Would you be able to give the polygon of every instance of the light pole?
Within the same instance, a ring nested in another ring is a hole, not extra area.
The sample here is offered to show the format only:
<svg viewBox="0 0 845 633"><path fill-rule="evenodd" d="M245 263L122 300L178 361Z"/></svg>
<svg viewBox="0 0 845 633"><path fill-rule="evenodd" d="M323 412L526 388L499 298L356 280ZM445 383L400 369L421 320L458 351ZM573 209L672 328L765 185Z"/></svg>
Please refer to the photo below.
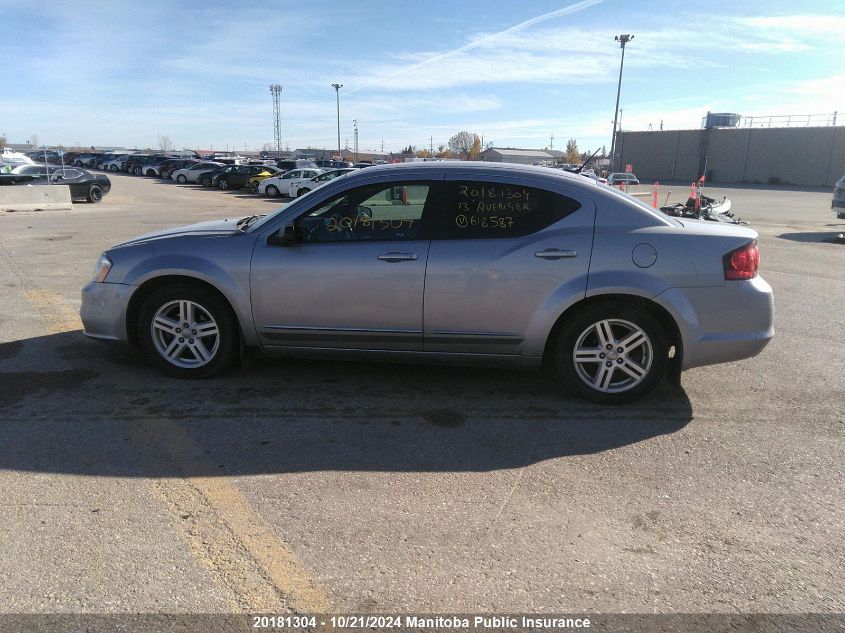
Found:
<svg viewBox="0 0 845 633"><path fill-rule="evenodd" d="M274 141L276 156L278 159L281 155L281 131L280 108L280 97L282 90L282 85L278 84L274 84L269 87L272 96L273 104L274 130Z"/></svg>
<svg viewBox="0 0 845 633"><path fill-rule="evenodd" d="M622 50L616 100L616 104L614 112L614 118L612 139L611 152L610 156L611 158L611 171L613 170L615 161L615 141L617 125L617 117L619 109L619 104L621 88L622 71L624 64L625 45L634 38L634 35L626 34L615 36L614 40L620 42L620 47Z"/></svg>
<svg viewBox="0 0 845 633"><path fill-rule="evenodd" d="M343 84L337 83L332 84L336 91L337 113L337 137L338 155L339 159L342 159L340 136L340 121L339 98L339 89L343 87Z"/></svg>

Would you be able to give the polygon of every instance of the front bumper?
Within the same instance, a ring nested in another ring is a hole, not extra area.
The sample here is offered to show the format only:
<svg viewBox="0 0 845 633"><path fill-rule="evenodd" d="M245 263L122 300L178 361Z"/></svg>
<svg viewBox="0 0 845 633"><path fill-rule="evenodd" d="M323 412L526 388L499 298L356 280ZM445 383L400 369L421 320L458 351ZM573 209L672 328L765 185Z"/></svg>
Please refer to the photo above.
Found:
<svg viewBox="0 0 845 633"><path fill-rule="evenodd" d="M86 336L99 339L123 341L127 341L126 316L128 304L135 287L130 285L110 283L103 283L91 281L82 289L80 315Z"/></svg>
<svg viewBox="0 0 845 633"><path fill-rule="evenodd" d="M758 355L774 336L774 304L772 287L760 276L748 281L726 281L725 286L670 289L655 298L674 318L679 328L683 344L683 356L682 369L741 360Z"/></svg>
<svg viewBox="0 0 845 633"><path fill-rule="evenodd" d="M845 208L845 197L834 197L832 200L831 208Z"/></svg>

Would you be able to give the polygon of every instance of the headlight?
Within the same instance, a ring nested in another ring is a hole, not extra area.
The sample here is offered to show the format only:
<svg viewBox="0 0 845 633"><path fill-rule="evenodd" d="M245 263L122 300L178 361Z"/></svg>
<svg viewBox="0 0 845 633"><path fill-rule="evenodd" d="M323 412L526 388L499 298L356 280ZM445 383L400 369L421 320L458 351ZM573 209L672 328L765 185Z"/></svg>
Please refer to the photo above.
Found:
<svg viewBox="0 0 845 633"><path fill-rule="evenodd" d="M106 277L112 266L112 262L105 254L101 254L95 267L94 276L94 281L99 282L104 282Z"/></svg>

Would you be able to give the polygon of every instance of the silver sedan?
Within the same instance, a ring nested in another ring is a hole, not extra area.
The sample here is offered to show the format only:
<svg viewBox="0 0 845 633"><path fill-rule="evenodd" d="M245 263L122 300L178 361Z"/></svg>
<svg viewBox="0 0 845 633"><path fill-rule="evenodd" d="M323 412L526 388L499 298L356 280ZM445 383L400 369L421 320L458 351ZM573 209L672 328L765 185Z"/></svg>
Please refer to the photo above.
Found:
<svg viewBox="0 0 845 633"><path fill-rule="evenodd" d="M621 192L576 175L539 168L508 165L433 162L374 167L344 175L270 215L202 223L145 235L105 251L97 263L94 279L83 289L81 314L87 336L138 344L152 363L175 377L206 377L224 372L243 354L345 358L539 367L546 358L555 364L565 387L593 401L615 404L642 398L666 375L676 380L684 369L752 357L762 350L774 334L772 288L758 275L757 233L746 227L669 218Z"/></svg>

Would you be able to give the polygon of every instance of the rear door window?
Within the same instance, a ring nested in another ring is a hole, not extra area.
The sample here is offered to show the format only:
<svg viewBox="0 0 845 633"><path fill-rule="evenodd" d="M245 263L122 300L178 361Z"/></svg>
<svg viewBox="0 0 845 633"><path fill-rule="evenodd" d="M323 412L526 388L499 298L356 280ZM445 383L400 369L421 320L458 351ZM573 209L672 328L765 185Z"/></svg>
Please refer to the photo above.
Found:
<svg viewBox="0 0 845 633"><path fill-rule="evenodd" d="M481 239L518 237L533 233L553 224L573 213L582 205L576 200L547 190L521 185L479 181L449 181L436 188L439 194L431 206L431 213L427 215L427 223L432 239Z"/></svg>

